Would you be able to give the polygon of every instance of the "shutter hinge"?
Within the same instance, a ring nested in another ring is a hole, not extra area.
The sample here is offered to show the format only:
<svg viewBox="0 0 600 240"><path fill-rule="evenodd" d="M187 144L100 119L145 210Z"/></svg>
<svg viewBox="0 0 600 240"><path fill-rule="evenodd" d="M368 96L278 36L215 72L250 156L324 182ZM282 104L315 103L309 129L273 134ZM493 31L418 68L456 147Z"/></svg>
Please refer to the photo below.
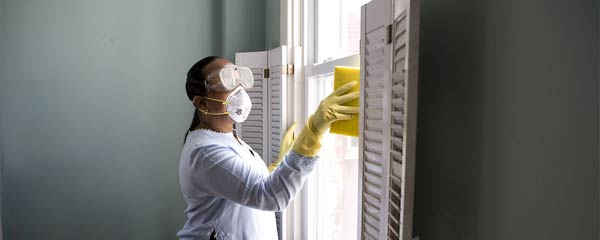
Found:
<svg viewBox="0 0 600 240"><path fill-rule="evenodd" d="M284 69L286 74L289 75L294 75L295 69L294 70L294 65L292 64L287 64L285 69Z"/></svg>
<svg viewBox="0 0 600 240"><path fill-rule="evenodd" d="M270 69L266 68L264 69L263 70L263 78L269 78L270 76Z"/></svg>
<svg viewBox="0 0 600 240"><path fill-rule="evenodd" d="M386 29L387 33L387 40L387 44L391 44L392 42L392 25L390 24L391 25L387 25Z"/></svg>

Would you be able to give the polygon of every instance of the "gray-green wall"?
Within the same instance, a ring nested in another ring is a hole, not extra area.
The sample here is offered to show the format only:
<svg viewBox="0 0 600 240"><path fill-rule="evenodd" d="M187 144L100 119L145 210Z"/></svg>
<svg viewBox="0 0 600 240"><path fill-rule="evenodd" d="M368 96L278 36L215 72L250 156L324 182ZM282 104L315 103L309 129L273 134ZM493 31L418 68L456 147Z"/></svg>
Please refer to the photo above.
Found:
<svg viewBox="0 0 600 240"><path fill-rule="evenodd" d="M3 143L2 144L3 139L1 136L3 136L2 131L2 118L0 117L0 240L3 240L3 227L2 220L3 216L2 211L3 201L3 175L2 173L4 169L3 165L3 161L4 151L2 147ZM3 53L2 47L4 44L4 40L3 36L5 35L4 29L5 29L4 25L4 21L0 21L0 70L3 70L2 66L4 66L4 57L2 57ZM3 14L4 10L4 1L0 1L0 14ZM2 113L1 108L0 109L0 113ZM2 82L1 80L0 78L0 82Z"/></svg>
<svg viewBox="0 0 600 240"><path fill-rule="evenodd" d="M2 220L3 216L2 212L3 200L2 202L3 196L3 175L2 173L4 169L3 164L4 160L3 162L4 151L2 147L3 146L2 142L3 140L2 135L2 119L0 116L0 240L3 240L3 227ZM4 43L4 38L1 37L5 35L4 30L4 22L0 21L0 49L2 49L2 47L1 47ZM3 51L0 51L0 70L3 70L2 67L4 65L4 61L2 55ZM0 14L3 14L4 5L4 1L0 1ZM0 111L1 114L3 112L1 111Z"/></svg>
<svg viewBox="0 0 600 240"><path fill-rule="evenodd" d="M265 1L219 0L179 1L154 0L98 1L61 0L57 1L27 0L0 0L0 174L3 235L5 240L51 239L174 239L185 218L183 211L185 206L179 189L177 169L181 145L193 111L184 91L185 73L194 62L207 55L222 55L232 59L235 51L265 50Z"/></svg>
<svg viewBox="0 0 600 240"><path fill-rule="evenodd" d="M448 1L427 0L422 2L421 20L420 85L416 184L415 233L425 240L451 240L583 239L588 240L598 239L599 215L599 173L598 138L599 128L598 43L598 0L563 1L509 0L505 1L481 0Z"/></svg>
<svg viewBox="0 0 600 240"><path fill-rule="evenodd" d="M214 35L220 36L221 41L217 43L220 50L221 55L229 60L234 61L236 52L249 51L261 51L275 48L280 45L279 26L280 0L222 0L216 2L217 6L220 10L218 16L218 27L214 29Z"/></svg>
<svg viewBox="0 0 600 240"><path fill-rule="evenodd" d="M266 0L265 25L265 43L266 49L272 49L278 47L280 44L280 0Z"/></svg>
<svg viewBox="0 0 600 240"><path fill-rule="evenodd" d="M222 33L223 48L222 51L224 56L232 61L235 61L235 52L240 52L241 48L245 51L260 51L265 50L265 0L258 1L238 0L224 0L222 2L224 11L221 14L222 25L221 29ZM262 4L255 4L260 1Z"/></svg>

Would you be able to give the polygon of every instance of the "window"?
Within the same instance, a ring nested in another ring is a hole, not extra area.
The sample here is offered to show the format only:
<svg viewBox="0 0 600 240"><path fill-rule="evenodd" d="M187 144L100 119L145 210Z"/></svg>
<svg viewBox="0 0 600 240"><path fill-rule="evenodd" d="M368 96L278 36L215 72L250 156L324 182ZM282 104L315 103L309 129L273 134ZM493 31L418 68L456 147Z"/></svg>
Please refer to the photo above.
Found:
<svg viewBox="0 0 600 240"><path fill-rule="evenodd" d="M323 146L320 154L321 160L310 182L306 209L311 212L313 218L308 220L310 224L309 229L310 239L357 239L356 231L358 212L358 138L326 133L322 142ZM333 74L328 74L314 77L308 82L309 101L308 112L312 114L318 105L320 100L328 95L333 89Z"/></svg>
<svg viewBox="0 0 600 240"><path fill-rule="evenodd" d="M313 12L315 16L315 39L316 45L315 47L316 63L320 63L354 55L359 53L360 35L360 26L361 6L369 1L366 0L315 0L316 3Z"/></svg>
<svg viewBox="0 0 600 240"><path fill-rule="evenodd" d="M302 207L304 216L302 225L306 228L306 239L358 239L358 213L359 209L358 168L358 138L332 134L326 134L323 139L320 155L321 161L318 166L305 185L306 189L305 200ZM303 31L305 51L308 65L303 67L305 71L306 95L304 101L307 105L304 107L306 116L313 113L321 100L333 91L333 78L334 66L351 66L358 67L360 63L358 55L360 44L360 20L361 8L368 0L312 0L304 2L304 27Z"/></svg>
<svg viewBox="0 0 600 240"><path fill-rule="evenodd" d="M321 160L315 172L308 178L299 200L292 203L286 223L288 236L299 236L303 239L358 239L358 233L362 239L399 239L408 240L412 238L412 217L413 205L418 73L418 57L420 0L283 0L282 17L286 22L282 25L282 43L294 46L288 56L295 64L298 75L294 73L294 108L303 110L294 112L294 122L305 122L308 115L313 112L321 100L331 92L334 66L362 66L361 73L363 78L361 111L362 139L326 134L322 142ZM360 51L366 56L357 56Z"/></svg>

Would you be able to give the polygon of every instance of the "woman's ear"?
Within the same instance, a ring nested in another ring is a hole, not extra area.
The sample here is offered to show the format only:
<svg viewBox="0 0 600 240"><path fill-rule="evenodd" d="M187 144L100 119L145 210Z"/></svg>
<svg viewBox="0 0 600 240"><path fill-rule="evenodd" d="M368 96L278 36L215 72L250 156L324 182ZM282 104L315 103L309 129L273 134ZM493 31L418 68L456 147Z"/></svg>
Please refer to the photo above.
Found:
<svg viewBox="0 0 600 240"><path fill-rule="evenodd" d="M202 109L206 109L207 108L207 104L205 100L200 96L194 96L193 99L193 104L194 104L196 108Z"/></svg>

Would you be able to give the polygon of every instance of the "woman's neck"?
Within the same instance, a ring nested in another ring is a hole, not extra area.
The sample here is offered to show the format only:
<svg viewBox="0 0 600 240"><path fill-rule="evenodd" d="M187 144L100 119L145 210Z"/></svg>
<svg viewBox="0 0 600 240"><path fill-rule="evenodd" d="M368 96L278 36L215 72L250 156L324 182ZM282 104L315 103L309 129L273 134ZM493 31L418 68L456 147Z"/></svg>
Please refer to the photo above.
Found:
<svg viewBox="0 0 600 240"><path fill-rule="evenodd" d="M235 131L234 133L233 124L217 124L213 121L208 120L204 119L201 119L198 125L194 130L200 129L204 129L213 130L211 131L226 133L233 132L235 139L241 146L243 144L242 143L239 137Z"/></svg>
<svg viewBox="0 0 600 240"><path fill-rule="evenodd" d="M211 121L210 119L201 119L201 120L195 129L207 129L212 130L218 132L228 133L233 131L233 124L224 124L220 122Z"/></svg>

